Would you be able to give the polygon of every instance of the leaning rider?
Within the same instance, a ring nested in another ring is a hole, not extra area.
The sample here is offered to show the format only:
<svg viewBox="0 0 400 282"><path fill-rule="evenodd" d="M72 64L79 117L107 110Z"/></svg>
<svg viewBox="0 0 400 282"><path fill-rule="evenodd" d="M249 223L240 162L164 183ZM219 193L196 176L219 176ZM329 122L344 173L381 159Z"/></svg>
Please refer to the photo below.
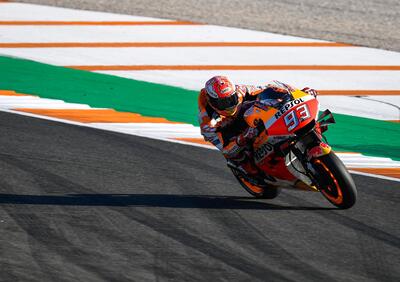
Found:
<svg viewBox="0 0 400 282"><path fill-rule="evenodd" d="M235 85L226 76L214 76L206 82L205 86L200 92L198 101L199 109L199 118L201 133L206 141L210 142L219 149L227 160L235 165L238 169L252 177L258 178L259 171L254 163L246 146L253 140L257 133L257 129L252 127L248 127L243 118L244 113L252 103L250 102L256 100L257 95L261 93L287 92L287 90L275 85L258 86L240 85ZM307 88L302 89L311 95L316 95L315 90Z"/></svg>

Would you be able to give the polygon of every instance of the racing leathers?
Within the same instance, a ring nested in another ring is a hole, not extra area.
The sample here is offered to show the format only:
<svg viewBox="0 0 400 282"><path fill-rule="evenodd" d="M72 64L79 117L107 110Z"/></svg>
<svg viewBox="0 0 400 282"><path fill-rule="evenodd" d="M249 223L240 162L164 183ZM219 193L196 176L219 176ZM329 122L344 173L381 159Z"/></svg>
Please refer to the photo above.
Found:
<svg viewBox="0 0 400 282"><path fill-rule="evenodd" d="M208 103L206 91L204 88L200 91L198 102L199 108L199 121L202 134L205 140L210 142L220 150L226 159L234 162L240 166L249 174L254 175L258 174L258 170L249 157L245 149L246 141L252 139L255 133L253 128L249 128L243 118L243 114L248 107L246 107L251 101L255 101L259 93L260 93L270 86L257 86L235 85L239 101L238 109L233 116L225 116L218 114L210 104Z"/></svg>
<svg viewBox="0 0 400 282"><path fill-rule="evenodd" d="M233 162L246 173L252 176L257 176L260 172L254 162L250 151L246 149L246 145L250 143L257 135L257 128L249 127L243 117L244 113L253 105L258 95L263 92L271 96L271 99L277 102L281 102L275 95L269 94L278 92L287 93L287 89L273 84L269 84L264 86L235 85L239 103L238 108L235 114L231 116L220 115L208 102L206 90L203 88L200 92L198 101L199 109L199 121L202 134L205 140L210 142L219 149L227 160ZM301 90L316 97L317 93L316 90L306 87Z"/></svg>

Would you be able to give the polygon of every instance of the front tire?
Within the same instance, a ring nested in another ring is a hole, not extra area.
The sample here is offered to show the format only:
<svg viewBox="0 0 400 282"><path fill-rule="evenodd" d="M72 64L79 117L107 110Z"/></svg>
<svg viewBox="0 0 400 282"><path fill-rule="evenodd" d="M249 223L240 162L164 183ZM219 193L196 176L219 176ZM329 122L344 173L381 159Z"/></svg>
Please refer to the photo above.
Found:
<svg viewBox="0 0 400 282"><path fill-rule="evenodd" d="M273 199L277 197L280 193L280 188L275 188L270 186L266 184L262 186L260 185L256 185L251 183L242 176L241 173L236 170L231 168L233 174L243 188L250 194L256 198L269 199Z"/></svg>
<svg viewBox="0 0 400 282"><path fill-rule="evenodd" d="M313 158L312 163L316 173L313 177L316 179L318 188L326 199L338 208L343 209L351 208L355 204L357 197L357 189L351 176L340 159L336 155L333 151L328 154L314 159Z"/></svg>

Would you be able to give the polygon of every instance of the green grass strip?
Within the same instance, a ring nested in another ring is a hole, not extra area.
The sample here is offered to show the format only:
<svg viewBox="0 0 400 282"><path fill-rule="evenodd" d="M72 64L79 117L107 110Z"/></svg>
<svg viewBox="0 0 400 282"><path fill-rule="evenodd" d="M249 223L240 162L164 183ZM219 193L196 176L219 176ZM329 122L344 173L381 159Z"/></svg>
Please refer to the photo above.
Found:
<svg viewBox="0 0 400 282"><path fill-rule="evenodd" d="M146 116L163 117L173 121L183 122L198 125L197 116L197 100L198 92L175 87L140 81L113 76L53 66L26 60L0 56L0 89L6 89L28 94L34 94L44 98L60 99L69 102L88 104L93 107L110 108L123 111L139 113ZM400 161L400 124L339 114L334 114L338 124L331 125L327 133L328 140L335 150L342 151L360 152L366 155L389 157Z"/></svg>

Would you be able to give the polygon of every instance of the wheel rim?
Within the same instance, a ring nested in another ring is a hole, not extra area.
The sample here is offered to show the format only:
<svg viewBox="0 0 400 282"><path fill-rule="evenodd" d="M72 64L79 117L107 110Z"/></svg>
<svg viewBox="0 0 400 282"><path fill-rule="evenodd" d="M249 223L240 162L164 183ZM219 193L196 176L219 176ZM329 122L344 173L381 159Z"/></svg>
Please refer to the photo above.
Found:
<svg viewBox="0 0 400 282"><path fill-rule="evenodd" d="M329 200L335 204L339 205L343 203L343 195L340 186L338 182L332 173L329 169L324 163L319 160L315 160L316 164L320 165L326 174L324 175L329 177L329 179L328 183L326 183L327 186L320 189L322 194Z"/></svg>

